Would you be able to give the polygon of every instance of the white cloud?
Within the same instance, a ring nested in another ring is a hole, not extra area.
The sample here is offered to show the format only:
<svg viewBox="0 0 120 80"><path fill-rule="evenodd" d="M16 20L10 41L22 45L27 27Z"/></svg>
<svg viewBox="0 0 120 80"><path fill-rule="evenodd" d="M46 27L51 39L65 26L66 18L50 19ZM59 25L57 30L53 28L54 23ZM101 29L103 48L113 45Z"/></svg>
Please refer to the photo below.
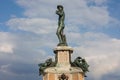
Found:
<svg viewBox="0 0 120 80"><path fill-rule="evenodd" d="M68 42L70 42L70 44L74 44L78 46L86 44L84 45L86 45L91 43L92 45L92 41L96 42L97 41L103 41L103 42L107 39L108 39L110 38L106 35L102 33L86 32L86 33L72 32L68 32L67 35L68 40L67 38ZM89 47L89 46L88 45L88 47Z"/></svg>
<svg viewBox="0 0 120 80"><path fill-rule="evenodd" d="M54 44L56 44L52 42L54 41L49 40L49 43L47 43L49 38L46 38L49 36L40 36L32 34L23 34L25 33L21 34L17 33L16 34L8 32L0 32L0 36L2 37L0 40L0 61L6 62L7 60L7 63L14 62L19 62L34 63L38 63L38 61L41 62L41 60L47 59L45 58L47 54L48 56L49 54L50 53L46 53L48 52L42 47L47 46L45 47L50 48ZM51 37L50 38L51 40Z"/></svg>
<svg viewBox="0 0 120 80"><path fill-rule="evenodd" d="M14 37L10 34L7 32L0 32L1 39L0 42L0 53L13 53L13 51L14 45L12 40L14 40Z"/></svg>
<svg viewBox="0 0 120 80"><path fill-rule="evenodd" d="M108 0L85 0L89 3L95 3L97 5L102 5L106 3L107 3Z"/></svg>
<svg viewBox="0 0 120 80"><path fill-rule="evenodd" d="M0 73L3 73L7 75L14 76L18 76L18 75L12 72L9 68L11 65L12 64L4 64L6 65L1 65L0 68Z"/></svg>
<svg viewBox="0 0 120 80"><path fill-rule="evenodd" d="M33 1L35 0L17 0L17 3L21 6L25 8L24 16L25 15L28 17L45 17L46 14L47 17L51 15L48 15L52 13L50 12L53 10L55 10L50 6L54 4L55 6L56 1L52 0L51 1L45 0L46 1L38 0ZM47 4L47 8L46 6ZM49 6L49 7L48 8L48 6ZM51 10L51 8L52 8L52 9Z"/></svg>
<svg viewBox="0 0 120 80"><path fill-rule="evenodd" d="M9 71L7 69L10 65L11 64L8 64L0 66L0 71L5 73L9 74Z"/></svg>
<svg viewBox="0 0 120 80"><path fill-rule="evenodd" d="M11 27L13 29L17 29L25 31L27 31L39 34L48 34L54 31L55 31L56 27L55 21L50 20L48 19L34 18L14 18L10 20L7 22L7 25Z"/></svg>
<svg viewBox="0 0 120 80"><path fill-rule="evenodd" d="M13 53L13 46L9 44L0 44L0 52L11 53Z"/></svg>

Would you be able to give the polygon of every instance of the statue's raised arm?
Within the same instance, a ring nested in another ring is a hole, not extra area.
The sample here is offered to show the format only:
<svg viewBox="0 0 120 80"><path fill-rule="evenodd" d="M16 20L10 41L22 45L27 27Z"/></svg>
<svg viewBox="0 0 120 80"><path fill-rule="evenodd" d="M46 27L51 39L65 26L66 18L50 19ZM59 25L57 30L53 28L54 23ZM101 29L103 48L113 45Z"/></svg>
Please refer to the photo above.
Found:
<svg viewBox="0 0 120 80"><path fill-rule="evenodd" d="M62 5L58 5L57 7L56 14L59 16L58 21L58 26L56 34L57 34L59 41L58 47L59 46L67 46L66 37L63 32L65 26L64 22L65 16L64 9Z"/></svg>

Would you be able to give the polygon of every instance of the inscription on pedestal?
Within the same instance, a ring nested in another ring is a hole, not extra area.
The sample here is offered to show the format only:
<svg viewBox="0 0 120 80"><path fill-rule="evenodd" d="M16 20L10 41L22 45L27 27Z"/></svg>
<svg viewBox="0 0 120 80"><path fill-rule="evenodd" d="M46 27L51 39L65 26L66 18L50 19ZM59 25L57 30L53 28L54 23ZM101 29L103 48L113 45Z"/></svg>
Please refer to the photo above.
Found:
<svg viewBox="0 0 120 80"><path fill-rule="evenodd" d="M61 63L69 63L69 52L67 51L59 51L58 56L58 62Z"/></svg>

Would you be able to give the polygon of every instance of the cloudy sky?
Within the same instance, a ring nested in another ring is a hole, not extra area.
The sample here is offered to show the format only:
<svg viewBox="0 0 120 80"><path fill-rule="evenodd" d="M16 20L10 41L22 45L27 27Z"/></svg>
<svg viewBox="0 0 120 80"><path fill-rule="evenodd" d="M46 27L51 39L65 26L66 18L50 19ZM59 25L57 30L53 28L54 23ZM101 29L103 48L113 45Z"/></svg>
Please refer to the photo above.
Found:
<svg viewBox="0 0 120 80"><path fill-rule="evenodd" d="M90 72L86 74L89 76L85 79L88 80L119 80L120 78L120 8L120 0L64 0L0 0L0 56L0 80L41 80L41 78L38 74L38 64L45 61L48 58L53 58L54 60L54 55L53 50L56 46L58 44L58 40L56 34L57 25L58 17L55 13L57 4L60 4L64 6L64 10L66 15L65 24L65 31L64 31L67 37L67 39L68 45L74 48L74 52L72 55L72 60L73 60L78 56L85 58L88 62L90 66Z"/></svg>

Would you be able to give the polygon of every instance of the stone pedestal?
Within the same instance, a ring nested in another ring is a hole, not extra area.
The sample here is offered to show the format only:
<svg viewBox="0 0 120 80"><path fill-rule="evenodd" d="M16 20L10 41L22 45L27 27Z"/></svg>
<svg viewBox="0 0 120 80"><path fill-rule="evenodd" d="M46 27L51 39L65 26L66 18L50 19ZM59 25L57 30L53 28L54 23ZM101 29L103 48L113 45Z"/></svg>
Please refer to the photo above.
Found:
<svg viewBox="0 0 120 80"><path fill-rule="evenodd" d="M56 67L70 67L71 57L72 52L73 54L73 49L70 47L64 46L60 46L54 49L55 56L55 59L57 63Z"/></svg>
<svg viewBox="0 0 120 80"><path fill-rule="evenodd" d="M44 71L45 73L43 76L43 80L84 80L84 77L82 69L78 67L71 67L71 63L70 65L71 61L71 54L73 53L73 49L71 47L65 46L59 46L55 48L54 51L55 55L55 59L56 63L57 63L55 67L50 67L44 70L46 71ZM64 74L66 78L64 79L61 78L62 74Z"/></svg>

